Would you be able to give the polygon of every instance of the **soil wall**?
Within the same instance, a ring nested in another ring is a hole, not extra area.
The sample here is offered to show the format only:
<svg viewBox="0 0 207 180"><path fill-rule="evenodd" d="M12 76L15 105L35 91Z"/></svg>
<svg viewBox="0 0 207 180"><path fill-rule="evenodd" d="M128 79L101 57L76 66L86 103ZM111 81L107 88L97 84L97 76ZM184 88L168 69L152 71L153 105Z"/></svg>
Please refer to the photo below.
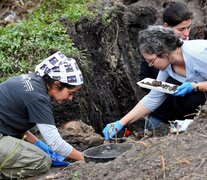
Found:
<svg viewBox="0 0 207 180"><path fill-rule="evenodd" d="M71 119L81 119L94 127L97 132L101 132L106 123L113 121L120 118L128 112L138 101L144 95L142 91L136 83L139 79L140 57L137 41L139 31L145 28L149 25L162 23L161 15L163 10L162 5L165 1L161 0L152 1L150 0L144 0L134 1L136 0L114 1L101 1L101 3L93 4L88 8L98 11L99 13L96 17L89 19L84 17L74 24L65 19L59 20L67 27L68 35L72 38L75 45L86 54L87 58L86 62L88 66L87 68L82 66L85 81L81 93L72 103L68 103L61 107L57 107L55 113L57 121L63 121ZM187 0L185 1L189 5L194 13L194 19L191 34L194 38L207 38L207 21L206 17L207 11L206 1L198 0Z"/></svg>

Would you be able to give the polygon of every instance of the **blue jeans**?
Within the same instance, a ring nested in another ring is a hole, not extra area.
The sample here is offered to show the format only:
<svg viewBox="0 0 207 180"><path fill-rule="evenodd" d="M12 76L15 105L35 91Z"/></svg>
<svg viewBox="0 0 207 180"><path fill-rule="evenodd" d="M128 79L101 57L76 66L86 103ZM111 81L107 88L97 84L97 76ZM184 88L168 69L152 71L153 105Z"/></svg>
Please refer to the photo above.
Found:
<svg viewBox="0 0 207 180"><path fill-rule="evenodd" d="M155 118L155 117L151 115L147 115L145 118L146 122L146 129L151 130L156 128L162 123L164 122L160 120L161 119Z"/></svg>

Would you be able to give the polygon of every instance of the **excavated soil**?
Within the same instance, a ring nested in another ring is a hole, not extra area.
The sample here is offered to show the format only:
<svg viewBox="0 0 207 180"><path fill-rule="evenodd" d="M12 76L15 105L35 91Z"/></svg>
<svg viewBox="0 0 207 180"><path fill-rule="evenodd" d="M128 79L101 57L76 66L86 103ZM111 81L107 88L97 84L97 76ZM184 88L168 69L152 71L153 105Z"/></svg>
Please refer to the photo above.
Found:
<svg viewBox="0 0 207 180"><path fill-rule="evenodd" d="M198 113L199 116L195 118L194 122L188 127L187 131L180 133L170 134L160 137L155 136L155 137L148 138L142 141L134 141L129 136L128 140L133 143L133 147L115 159L115 160L104 163L84 162L76 162L71 166L63 168L53 168L46 174L39 177L31 178L27 180L32 180L37 179L41 180L46 179L55 179L64 180L68 179L91 180L101 180L99 179L109 180L113 179L118 180L156 180L164 179L171 180L207 180L207 154L206 150L207 146L207 113L205 105Z"/></svg>

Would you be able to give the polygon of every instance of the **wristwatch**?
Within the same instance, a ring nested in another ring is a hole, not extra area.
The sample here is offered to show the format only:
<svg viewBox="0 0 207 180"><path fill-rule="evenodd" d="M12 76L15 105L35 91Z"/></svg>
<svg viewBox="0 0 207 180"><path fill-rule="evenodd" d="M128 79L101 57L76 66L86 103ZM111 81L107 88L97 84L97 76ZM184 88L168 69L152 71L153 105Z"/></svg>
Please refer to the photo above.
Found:
<svg viewBox="0 0 207 180"><path fill-rule="evenodd" d="M195 82L196 87L195 87L194 91L197 92L199 91L199 87L198 82Z"/></svg>

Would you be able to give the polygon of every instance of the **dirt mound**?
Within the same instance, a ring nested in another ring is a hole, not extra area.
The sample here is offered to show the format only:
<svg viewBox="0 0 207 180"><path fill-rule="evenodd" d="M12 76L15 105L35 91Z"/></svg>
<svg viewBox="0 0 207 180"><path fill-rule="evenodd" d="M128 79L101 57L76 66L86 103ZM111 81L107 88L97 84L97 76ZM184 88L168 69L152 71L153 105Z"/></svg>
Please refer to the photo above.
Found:
<svg viewBox="0 0 207 180"><path fill-rule="evenodd" d="M207 116L206 105L199 111L198 115L188 129L184 133L176 134L170 134L166 136L149 138L141 142L142 141L133 142L134 144L132 148L114 160L106 163L99 163L89 162L91 163L79 162L75 163L71 166L59 169L53 169L54 172L35 179L50 179L55 178L61 180L72 179L87 180L114 179L121 180L119 179L134 180L134 179L141 180L157 179L178 180L205 180L207 177L206 167L207 169L207 155L206 151L207 147L207 122L206 120Z"/></svg>

